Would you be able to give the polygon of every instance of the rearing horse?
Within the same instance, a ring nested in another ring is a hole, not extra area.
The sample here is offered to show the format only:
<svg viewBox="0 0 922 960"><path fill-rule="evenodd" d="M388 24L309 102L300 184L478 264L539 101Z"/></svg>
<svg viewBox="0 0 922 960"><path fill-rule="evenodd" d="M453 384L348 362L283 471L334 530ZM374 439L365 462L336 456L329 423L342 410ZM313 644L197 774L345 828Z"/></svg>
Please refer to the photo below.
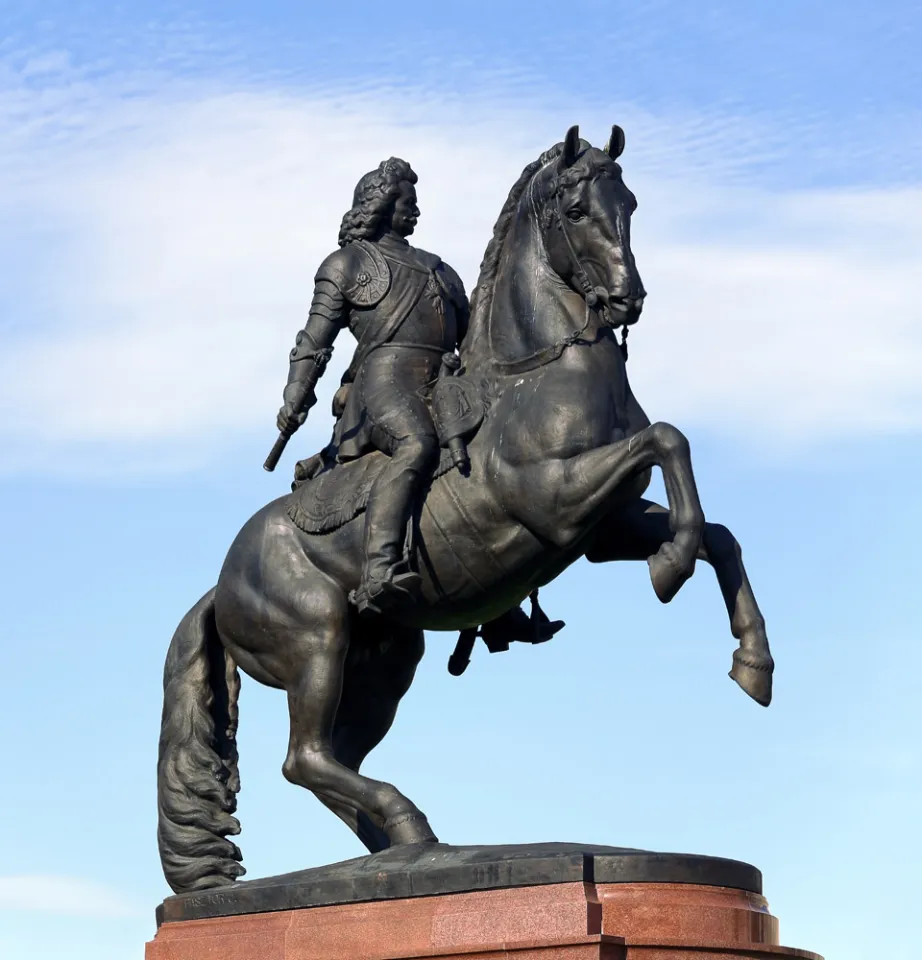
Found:
<svg viewBox="0 0 922 960"><path fill-rule="evenodd" d="M436 839L423 813L393 785L361 776L360 763L385 735L424 651L423 631L470 628L495 619L584 555L591 562L647 560L656 596L668 603L691 575L699 558L713 565L729 613L732 634L739 642L729 674L754 700L769 705L773 663L764 627L735 539L725 527L704 522L685 438L673 425L650 423L631 391L615 328L637 322L645 294L630 246L630 219L637 204L616 161L624 148L624 133L616 126L604 152L581 140L574 126L565 139L527 167L511 191L486 252L461 355L464 375L486 384L493 404L469 448L470 470L448 472L432 482L416 521L414 544L424 597L401 617L359 619L347 599L363 568L361 516L325 535L307 535L288 516L289 496L271 502L246 523L231 547L216 586L186 615L173 638L166 661L158 783L160 852L166 878L176 892L226 885L243 873L240 850L227 836L236 834L238 666L257 681L287 691L291 734L282 772L290 781L312 791L353 829L370 850ZM663 473L669 509L641 499L655 465Z"/></svg>

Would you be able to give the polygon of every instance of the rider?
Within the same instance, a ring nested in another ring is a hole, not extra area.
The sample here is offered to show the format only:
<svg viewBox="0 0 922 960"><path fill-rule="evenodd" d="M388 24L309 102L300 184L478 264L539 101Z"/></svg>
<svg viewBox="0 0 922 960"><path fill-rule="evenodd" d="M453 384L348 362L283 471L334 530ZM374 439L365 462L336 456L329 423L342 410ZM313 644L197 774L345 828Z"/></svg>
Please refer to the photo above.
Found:
<svg viewBox="0 0 922 960"><path fill-rule="evenodd" d="M306 419L306 409L295 409L296 398L308 395L307 408L315 402L313 388L322 374L338 332L347 325L359 342L333 408L340 417L333 444L338 462L354 459L375 448L390 456L370 490L365 523L365 562L360 582L351 598L361 611L379 611L415 594L421 578L409 569L404 547L413 506L438 455L439 440L423 391L436 378L445 355L454 353L466 331L469 305L458 274L436 256L410 246L406 238L412 234L419 215L416 190L417 176L405 160L391 158L361 178L355 190L352 209L343 218L339 236L340 249L326 258L318 269L308 321L291 352L289 377L277 423L281 432L291 434Z"/></svg>

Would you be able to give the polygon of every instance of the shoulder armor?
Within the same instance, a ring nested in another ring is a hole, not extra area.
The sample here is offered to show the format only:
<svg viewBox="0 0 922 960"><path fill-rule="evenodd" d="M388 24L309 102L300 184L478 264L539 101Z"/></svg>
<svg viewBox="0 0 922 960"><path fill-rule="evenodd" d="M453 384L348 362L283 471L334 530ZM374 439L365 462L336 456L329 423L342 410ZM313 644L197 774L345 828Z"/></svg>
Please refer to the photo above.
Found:
<svg viewBox="0 0 922 960"><path fill-rule="evenodd" d="M448 297L456 307L461 308L467 306L467 299L462 281L454 269L443 261L436 272L436 276L441 286Z"/></svg>
<svg viewBox="0 0 922 960"><path fill-rule="evenodd" d="M359 240L351 242L325 259L319 269L314 281L325 279L334 282L350 304L360 307L374 306L382 300L390 286L390 270L384 258L374 244Z"/></svg>

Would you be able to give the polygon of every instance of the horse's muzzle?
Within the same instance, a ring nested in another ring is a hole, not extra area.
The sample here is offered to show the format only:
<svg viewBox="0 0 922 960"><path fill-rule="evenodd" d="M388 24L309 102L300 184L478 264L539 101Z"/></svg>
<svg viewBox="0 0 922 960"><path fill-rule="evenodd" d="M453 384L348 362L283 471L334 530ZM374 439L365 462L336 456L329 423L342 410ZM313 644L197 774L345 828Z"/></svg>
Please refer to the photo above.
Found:
<svg viewBox="0 0 922 960"><path fill-rule="evenodd" d="M605 309L607 317L611 326L631 325L639 320L646 294L642 292L639 296L632 297L616 296L606 293L604 297L600 297Z"/></svg>

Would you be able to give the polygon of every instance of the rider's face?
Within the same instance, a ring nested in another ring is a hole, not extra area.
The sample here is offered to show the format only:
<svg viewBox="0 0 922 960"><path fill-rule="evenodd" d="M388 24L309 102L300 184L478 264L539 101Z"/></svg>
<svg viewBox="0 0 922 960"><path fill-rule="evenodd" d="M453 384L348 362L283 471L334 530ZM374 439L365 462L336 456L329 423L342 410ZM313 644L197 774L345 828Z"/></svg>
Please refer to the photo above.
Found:
<svg viewBox="0 0 922 960"><path fill-rule="evenodd" d="M400 186L400 195L396 201L392 217L392 229L401 236L406 237L412 234L416 225L420 212L417 205L417 196L415 186L407 181L403 181Z"/></svg>

